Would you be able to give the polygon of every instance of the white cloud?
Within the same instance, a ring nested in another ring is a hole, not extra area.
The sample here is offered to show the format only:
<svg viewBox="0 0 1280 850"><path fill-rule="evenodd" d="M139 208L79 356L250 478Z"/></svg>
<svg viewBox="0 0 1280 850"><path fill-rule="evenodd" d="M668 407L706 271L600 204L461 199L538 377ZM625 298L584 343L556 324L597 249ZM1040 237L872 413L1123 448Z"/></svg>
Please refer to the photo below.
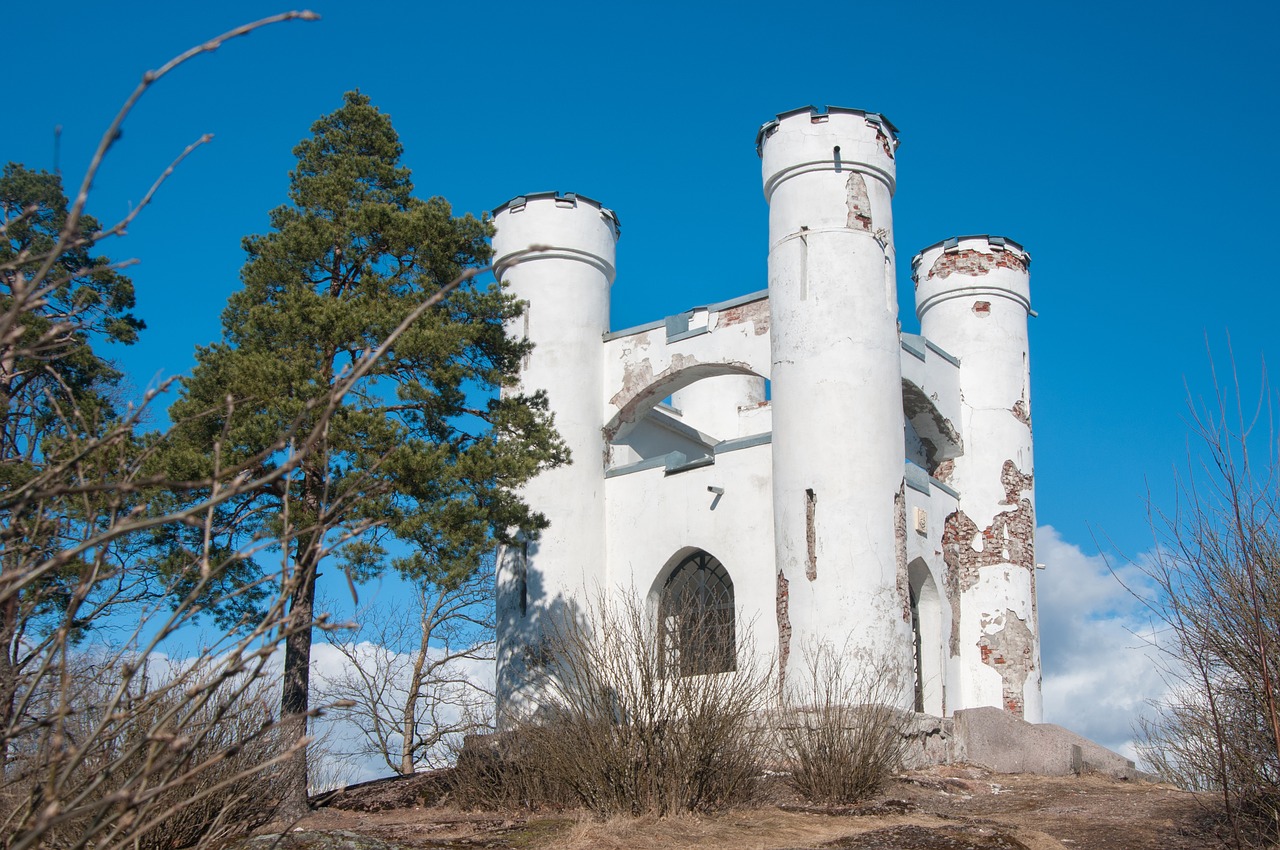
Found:
<svg viewBox="0 0 1280 850"><path fill-rule="evenodd" d="M327 697L326 691L344 698L354 696L340 683L353 681L357 667L368 674L385 670L381 683L383 697L397 710L404 701L412 664L412 652L400 652L367 640L354 645L355 663L330 643L321 640L313 643L311 657L312 685L312 703L319 706ZM314 728L321 738L312 784L314 788L333 787L387 776L393 771L379 754L368 752L368 743L352 718L342 710L329 710ZM493 662L465 658L452 661L436 675L469 681L481 690L493 691L495 674ZM462 712L460 705L449 703L450 696L459 686L445 686L445 701L436 717L441 723L452 724L460 719ZM483 699L476 690L468 690L459 700ZM392 747L399 747L399 735L390 733ZM443 650L433 646L429 652L438 659Z"/></svg>
<svg viewBox="0 0 1280 850"><path fill-rule="evenodd" d="M1076 545L1066 541L1052 525L1037 528L1037 558L1046 568L1037 572L1045 721L1059 724L1133 759L1136 755L1132 742L1138 718L1150 713L1148 703L1168 690L1155 662L1157 653L1151 642L1157 631L1148 612L1131 590L1141 595L1151 590L1143 572L1131 562L1113 562L1110 569L1104 556L1086 554Z"/></svg>

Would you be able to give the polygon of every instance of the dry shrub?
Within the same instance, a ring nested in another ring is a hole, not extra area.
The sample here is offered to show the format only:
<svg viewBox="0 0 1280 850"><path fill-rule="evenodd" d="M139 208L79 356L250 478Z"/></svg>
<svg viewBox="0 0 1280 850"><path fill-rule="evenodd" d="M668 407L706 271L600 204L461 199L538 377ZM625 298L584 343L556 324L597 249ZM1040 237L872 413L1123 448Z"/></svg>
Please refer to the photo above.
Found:
<svg viewBox="0 0 1280 850"><path fill-rule="evenodd" d="M177 670L152 680L143 666L99 666L79 657L67 665L55 693L35 694L35 701L63 716L31 735L17 738L7 772L0 821L15 839L51 814L48 791L56 789L58 806L70 815L52 819L41 832L41 846L55 847L97 846L126 845L137 850L192 846L246 833L273 817L278 799L273 772L262 769L289 751L270 707L275 697L272 681L248 676L226 678L213 662ZM63 695L73 693L75 708L68 710Z"/></svg>
<svg viewBox="0 0 1280 850"><path fill-rule="evenodd" d="M828 804L851 803L876 793L901 767L912 715L895 706L901 699L900 673L885 657L850 666L847 654L827 644L813 644L804 649L798 675L789 676L778 715L776 740L780 763L790 771L794 788L810 800Z"/></svg>
<svg viewBox="0 0 1280 850"><path fill-rule="evenodd" d="M460 776L473 787L459 790L463 802L484 798L531 803L577 803L598 816L708 811L751 799L760 772L765 739L761 718L769 690L770 670L756 665L753 646L738 644L735 670L705 675L679 675L670 659L663 659L655 619L643 601L630 594L615 601L596 600L581 619L563 619L550 629L542 653L544 695L537 719L516 724L513 731L497 739L483 758L459 760ZM699 624L683 622L683 634L697 636ZM724 623L714 622L707 629L721 628Z"/></svg>
<svg viewBox="0 0 1280 850"><path fill-rule="evenodd" d="M454 799L464 807L486 810L503 810L552 808L557 809L578 806L579 798L556 772L547 769L547 754L554 744L544 739L559 733L551 727L527 723L518 725L515 730L496 734L467 736L451 773L450 791Z"/></svg>

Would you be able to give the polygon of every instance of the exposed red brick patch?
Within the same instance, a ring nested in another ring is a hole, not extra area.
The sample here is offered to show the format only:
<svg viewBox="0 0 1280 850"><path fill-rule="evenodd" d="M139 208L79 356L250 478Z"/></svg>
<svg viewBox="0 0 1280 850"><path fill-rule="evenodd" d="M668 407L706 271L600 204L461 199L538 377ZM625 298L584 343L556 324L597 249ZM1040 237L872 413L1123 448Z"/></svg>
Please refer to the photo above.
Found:
<svg viewBox="0 0 1280 850"><path fill-rule="evenodd" d="M1014 417L1030 428L1031 422L1029 407L1025 400L1020 399L1014 403L1011 411Z"/></svg>
<svg viewBox="0 0 1280 850"><path fill-rule="evenodd" d="M816 492L812 489L806 489L805 496L806 539L807 549L806 578L811 582L816 581L817 575L816 518Z"/></svg>
<svg viewBox="0 0 1280 850"><path fill-rule="evenodd" d="M789 658L792 629L789 617L789 583L782 570L777 570L776 599L775 600L779 639L778 657L779 669L779 691L781 692L785 684L786 667Z"/></svg>
<svg viewBox="0 0 1280 850"><path fill-rule="evenodd" d="M995 268L1007 268L1025 272L1027 268L1026 263L1022 256L1012 251L997 251L986 253L970 249L964 249L956 251L945 252L938 256L928 273L927 278L940 277L944 279L953 273L975 276L985 275Z"/></svg>
<svg viewBox="0 0 1280 850"><path fill-rule="evenodd" d="M933 472L932 477L943 483L948 483L954 471L955 464L953 459L948 459L940 462Z"/></svg>
<svg viewBox="0 0 1280 850"><path fill-rule="evenodd" d="M1029 675L1036 669L1035 658L1035 638L1027 622L1019 618L1014 610L1008 609L1003 613L1003 627L997 632L983 636L978 643L983 663L998 670L1002 678L1002 692L1003 708L1020 717L1024 714L1024 686Z"/></svg>
<svg viewBox="0 0 1280 850"><path fill-rule="evenodd" d="M989 316L991 311L991 305L989 301L975 301L971 311L980 318L985 318Z"/></svg>
<svg viewBox="0 0 1280 850"><path fill-rule="evenodd" d="M1028 502L1021 498L1021 493L1032 490L1034 482L1032 473L1022 473L1011 460L1006 460L1002 466L1001 477L1001 482L1005 490L1005 499L1001 504L1012 505L1020 505Z"/></svg>
<svg viewBox="0 0 1280 850"><path fill-rule="evenodd" d="M883 127L877 124L877 140L881 145L887 157L894 160L894 149L891 141L885 132Z"/></svg>
<svg viewBox="0 0 1280 850"><path fill-rule="evenodd" d="M759 300L750 302L723 310L718 313L717 325L723 327L748 322L754 322L754 334L758 336L768 332L770 319L770 306L767 297Z"/></svg>
<svg viewBox="0 0 1280 850"><path fill-rule="evenodd" d="M912 624L910 585L908 566L907 538L908 536L905 491L905 482L894 496L896 583L902 606L903 621Z"/></svg>
<svg viewBox="0 0 1280 850"><path fill-rule="evenodd" d="M977 584L980 569L1010 564L1032 571L1034 567L1034 509L1029 499L1022 497L1022 493L1033 488L1033 474L1021 473L1011 460L1005 460L1001 473L1001 482L1005 490L1005 498L1001 504L1015 507L995 515L990 526L982 530L962 511L954 511L945 519L942 542L943 558L946 568L944 581L953 613L950 641L951 654L959 654L959 604L961 594ZM981 549L973 547L976 540L981 540Z"/></svg>
<svg viewBox="0 0 1280 850"><path fill-rule="evenodd" d="M849 177L846 183L847 227L853 230L871 232L873 228L872 223L871 206L866 181L864 175L858 172L853 172Z"/></svg>

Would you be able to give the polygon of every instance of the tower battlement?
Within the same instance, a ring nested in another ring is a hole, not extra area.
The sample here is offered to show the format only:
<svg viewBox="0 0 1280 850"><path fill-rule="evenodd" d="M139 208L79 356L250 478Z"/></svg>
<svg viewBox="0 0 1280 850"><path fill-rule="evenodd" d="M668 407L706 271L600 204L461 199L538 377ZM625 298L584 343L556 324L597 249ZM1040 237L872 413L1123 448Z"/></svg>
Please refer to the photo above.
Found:
<svg viewBox="0 0 1280 850"><path fill-rule="evenodd" d="M823 112L811 106L783 113L761 127L757 134L756 146L763 165L765 198L772 204L775 189L782 183L800 175L815 172L862 172L884 183L891 195L896 189L895 153L898 146L898 138L892 124L880 114L829 106Z"/></svg>
<svg viewBox="0 0 1280 850"><path fill-rule="evenodd" d="M548 191L518 195L498 206L490 214L495 217L502 212L520 210L532 202L552 200L558 208L574 208L580 204L584 204L595 207L605 216L613 220L616 229L620 232L620 221L616 213L598 201L579 193L567 192Z"/></svg>
<svg viewBox="0 0 1280 850"><path fill-rule="evenodd" d="M942 301L959 298L988 296L1013 301L1029 314L1031 310L1028 273L1031 260L1030 253L1020 244L1006 237L986 235L974 235L950 238L935 243L915 255L912 260L912 275L916 290L917 316L922 319L927 312Z"/></svg>
<svg viewBox="0 0 1280 850"><path fill-rule="evenodd" d="M617 239L621 236L618 215L598 201L576 193L542 192L517 196L497 207L492 214L497 232L493 240L495 273L501 280L514 264L543 260L577 260L597 267L612 284L616 276L615 260Z"/></svg>

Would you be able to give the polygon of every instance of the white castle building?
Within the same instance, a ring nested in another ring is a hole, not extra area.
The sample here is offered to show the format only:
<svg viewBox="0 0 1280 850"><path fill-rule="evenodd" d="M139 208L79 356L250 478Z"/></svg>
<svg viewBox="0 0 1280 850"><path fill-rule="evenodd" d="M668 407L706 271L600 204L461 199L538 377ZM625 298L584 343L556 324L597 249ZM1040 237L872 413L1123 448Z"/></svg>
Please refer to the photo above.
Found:
<svg viewBox="0 0 1280 850"><path fill-rule="evenodd" d="M888 658L914 679L914 709L938 716L991 705L1038 723L1042 706L1035 581L1033 460L1028 368L1029 254L1011 239L992 236L951 237L912 258L920 336L899 329L892 202L895 186L896 128L881 115L854 109L808 107L777 115L756 137L769 211L768 288L625 330L609 329L619 219L611 210L581 195L545 193L516 197L494 211L496 272L529 307L515 331L536 343L521 372L522 389L547 391L558 431L572 450L572 464L540 475L524 490L527 501L551 521L539 538L500 556L498 587L498 680L500 708L517 709L535 700L528 669L547 623L600 592L628 592L652 601L665 656L684 675L732 669L748 629L755 651L772 655L783 678L800 648L816 641L847 649L851 665L869 657ZM695 617L718 626L695 633L680 626ZM547 246L529 258L518 255L531 246Z"/></svg>

